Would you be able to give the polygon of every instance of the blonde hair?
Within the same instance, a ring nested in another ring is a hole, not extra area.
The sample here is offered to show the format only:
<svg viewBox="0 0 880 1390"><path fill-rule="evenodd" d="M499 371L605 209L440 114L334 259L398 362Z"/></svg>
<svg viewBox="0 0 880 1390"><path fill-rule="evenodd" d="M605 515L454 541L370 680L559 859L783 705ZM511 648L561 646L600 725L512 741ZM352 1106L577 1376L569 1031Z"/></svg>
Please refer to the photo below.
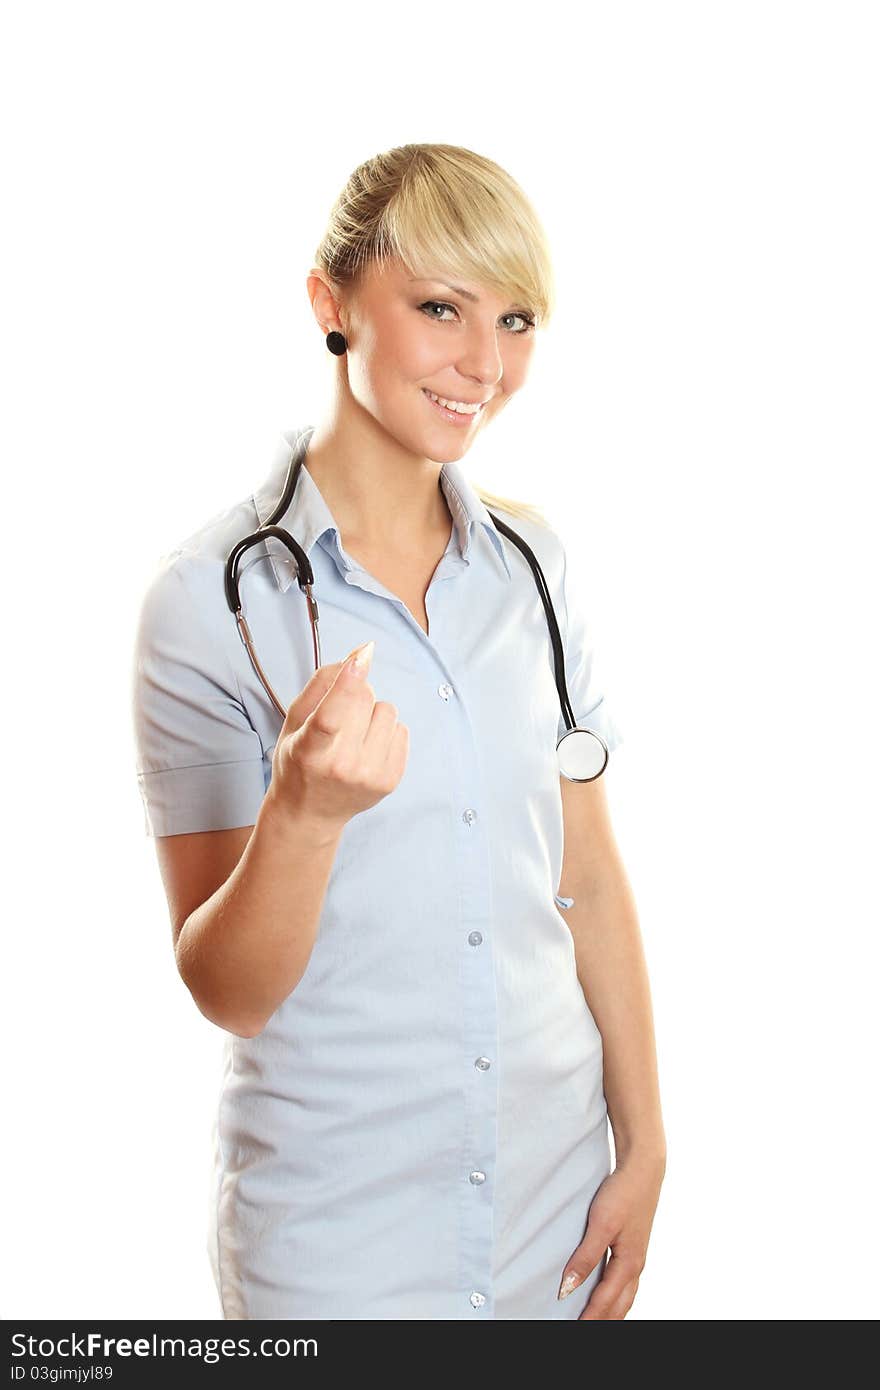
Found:
<svg viewBox="0 0 880 1390"><path fill-rule="evenodd" d="M356 285L361 271L374 262L382 268L391 260L400 260L411 274L424 277L439 266L488 286L530 308L539 327L549 324L555 304L555 288L547 238L534 209L515 179L493 161L466 148L445 144L408 144L376 154L355 168L331 209L326 229L315 254L315 264L337 291ZM537 504L502 497L474 483L483 504L548 525Z"/></svg>

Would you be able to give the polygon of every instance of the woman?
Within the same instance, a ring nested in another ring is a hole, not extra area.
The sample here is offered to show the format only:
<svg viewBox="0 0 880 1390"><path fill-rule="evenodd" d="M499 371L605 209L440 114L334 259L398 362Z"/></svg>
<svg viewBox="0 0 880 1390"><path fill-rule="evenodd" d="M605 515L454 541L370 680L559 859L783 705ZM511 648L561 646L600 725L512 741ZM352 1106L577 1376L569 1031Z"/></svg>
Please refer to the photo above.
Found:
<svg viewBox="0 0 880 1390"><path fill-rule="evenodd" d="M558 535L531 508L473 489L459 460L525 382L538 328L551 314L551 270L542 228L519 186L492 161L452 145L408 145L371 158L353 173L335 206L306 285L334 375L331 406L322 423L285 435L257 493L214 518L165 558L145 597L137 636L134 690L139 782L168 897L179 970L201 1012L226 1032L226 1069L217 1114L208 1248L225 1319L622 1319L636 1291L666 1163L649 998L635 909L608 818L603 777L576 783L560 776L555 744L564 732L545 613L527 559L494 523L487 503L517 529L539 559L560 621L573 714L613 750L622 739L597 688L584 620L565 580L565 555ZM249 630L274 691L298 692L281 717L240 638L223 590L226 555L277 507L292 462L302 463L294 496L280 521L311 561L323 648L318 671L307 609L288 551L273 537L243 555L238 578ZM616 1168L610 1172L608 1118L614 1127Z"/></svg>

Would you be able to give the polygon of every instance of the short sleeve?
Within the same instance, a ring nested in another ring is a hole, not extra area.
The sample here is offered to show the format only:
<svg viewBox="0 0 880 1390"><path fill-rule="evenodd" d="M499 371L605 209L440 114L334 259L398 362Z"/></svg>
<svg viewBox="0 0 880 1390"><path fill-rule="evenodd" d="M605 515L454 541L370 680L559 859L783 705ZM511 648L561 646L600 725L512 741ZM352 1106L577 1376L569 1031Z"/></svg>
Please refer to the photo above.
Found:
<svg viewBox="0 0 880 1390"><path fill-rule="evenodd" d="M570 701L577 725L594 731L602 737L610 753L623 742L623 732L608 709L597 668L596 655L593 648L582 603L568 571L566 555L563 549L563 575L562 584L565 625L565 676ZM560 712L557 737L561 738L568 728Z"/></svg>
<svg viewBox="0 0 880 1390"><path fill-rule="evenodd" d="M161 836L253 825L265 793L262 743L243 706L225 635L218 627L222 611L198 566L178 552L164 559L142 600L134 645L131 693L137 778L144 809L146 835ZM222 575L217 581L222 602ZM233 616L224 610L231 625Z"/></svg>

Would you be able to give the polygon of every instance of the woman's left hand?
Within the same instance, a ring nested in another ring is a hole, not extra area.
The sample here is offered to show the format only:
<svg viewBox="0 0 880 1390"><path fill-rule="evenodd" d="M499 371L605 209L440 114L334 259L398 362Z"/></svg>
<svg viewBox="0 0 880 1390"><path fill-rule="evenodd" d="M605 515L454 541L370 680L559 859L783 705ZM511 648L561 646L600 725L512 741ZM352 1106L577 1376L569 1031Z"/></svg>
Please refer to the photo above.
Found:
<svg viewBox="0 0 880 1390"><path fill-rule="evenodd" d="M575 1274L578 1280L566 1296L574 1298L578 1286L597 1265L610 1247L611 1255L578 1320L623 1320L632 1305L645 1263L649 1239L665 1171L665 1158L632 1156L618 1163L596 1191L589 1209L587 1228L584 1237L566 1264L563 1275Z"/></svg>

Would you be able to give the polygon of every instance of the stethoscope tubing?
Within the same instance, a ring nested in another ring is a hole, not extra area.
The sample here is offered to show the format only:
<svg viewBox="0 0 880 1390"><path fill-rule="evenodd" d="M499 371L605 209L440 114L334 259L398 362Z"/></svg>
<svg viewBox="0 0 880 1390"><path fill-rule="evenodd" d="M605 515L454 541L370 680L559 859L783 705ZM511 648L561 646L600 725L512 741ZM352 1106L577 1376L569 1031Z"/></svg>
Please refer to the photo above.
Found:
<svg viewBox="0 0 880 1390"><path fill-rule="evenodd" d="M308 555L289 532L277 524L290 506L306 454L302 452L298 459L292 455L283 492L267 521L254 532L238 541L227 556L224 574L225 595L256 674L281 718L286 718L287 709L274 690L259 660L251 633L242 610L238 569L239 561L248 549L273 537L286 546L295 559L297 584L307 601L313 644L313 653L316 671L322 663L319 630L319 608L313 591L314 575ZM567 690L563 644L550 592L541 565L528 543L507 523L490 511L489 515L499 531L518 547L530 566L546 615L553 654L555 680L567 733L557 742L557 750L568 733L579 732ZM608 759L608 747L597 733L590 731L605 750L605 761L597 776L603 771ZM595 779L570 777L575 782Z"/></svg>

